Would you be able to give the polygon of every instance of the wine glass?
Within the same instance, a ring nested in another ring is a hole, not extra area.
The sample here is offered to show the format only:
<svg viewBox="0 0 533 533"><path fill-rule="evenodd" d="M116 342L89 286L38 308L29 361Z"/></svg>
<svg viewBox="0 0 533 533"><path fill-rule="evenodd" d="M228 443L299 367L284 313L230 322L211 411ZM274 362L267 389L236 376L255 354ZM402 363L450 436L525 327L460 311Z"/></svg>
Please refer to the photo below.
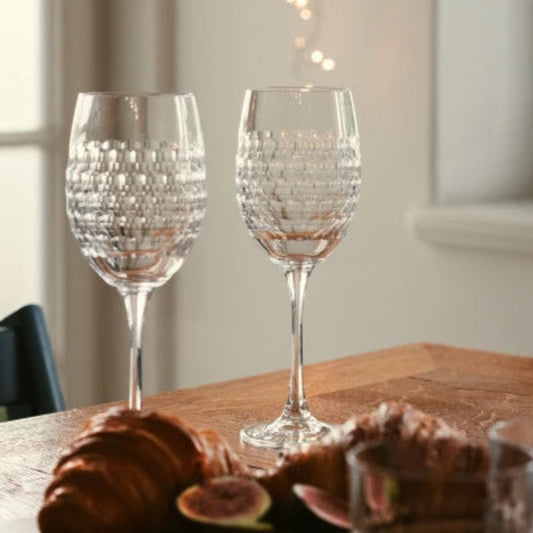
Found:
<svg viewBox="0 0 533 533"><path fill-rule="evenodd" d="M146 305L153 290L167 282L181 266L199 231L206 207L206 189L203 139L195 99L192 94L120 93L93 92L78 94L72 125L66 179L67 213L73 233L91 267L109 284L117 289L124 299L130 333L130 362L129 409L140 409L142 404L141 362L142 358L142 325Z"/></svg>
<svg viewBox="0 0 533 533"><path fill-rule="evenodd" d="M288 284L292 315L292 358L288 398L281 416L273 422L254 424L241 430L240 436L243 443L266 448L276 448L318 440L330 431L331 427L311 416L305 396L303 380L302 315L306 282L316 264L324 260L343 237L358 202L360 182L360 144L351 91L343 88L288 87L246 91L241 114L236 162L237 199L245 222L251 234L269 255L271 260L282 268Z"/></svg>

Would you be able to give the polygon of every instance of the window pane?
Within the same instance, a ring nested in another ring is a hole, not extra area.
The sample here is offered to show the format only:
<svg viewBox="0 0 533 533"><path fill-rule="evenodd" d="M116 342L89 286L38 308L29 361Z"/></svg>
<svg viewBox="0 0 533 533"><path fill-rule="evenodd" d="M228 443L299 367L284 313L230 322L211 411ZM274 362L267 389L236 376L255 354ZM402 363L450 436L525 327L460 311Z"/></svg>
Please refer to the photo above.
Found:
<svg viewBox="0 0 533 533"><path fill-rule="evenodd" d="M41 102L43 90L43 75L42 62L45 56L43 52L43 19L42 0L18 0L14 1L2 0L0 4L0 60L2 80L0 104L0 132L13 131L21 131L38 128L42 125L42 107Z"/></svg>
<svg viewBox="0 0 533 533"><path fill-rule="evenodd" d="M0 318L26 303L43 303L43 284L45 261L43 202L43 181L45 157L41 149L34 147L0 149L0 176L2 187L0 197Z"/></svg>

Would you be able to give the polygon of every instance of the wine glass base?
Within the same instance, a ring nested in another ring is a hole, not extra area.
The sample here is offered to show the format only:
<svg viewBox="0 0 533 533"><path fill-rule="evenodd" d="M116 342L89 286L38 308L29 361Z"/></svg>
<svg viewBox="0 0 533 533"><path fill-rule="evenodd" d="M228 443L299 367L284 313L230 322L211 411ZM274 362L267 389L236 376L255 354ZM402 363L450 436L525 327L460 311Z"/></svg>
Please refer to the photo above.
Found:
<svg viewBox="0 0 533 533"><path fill-rule="evenodd" d="M240 431L240 439L243 444L264 448L277 449L316 442L320 440L331 432L333 428L329 425L318 420L314 417L310 415L299 417L289 417L282 415L272 423L260 423L247 426Z"/></svg>

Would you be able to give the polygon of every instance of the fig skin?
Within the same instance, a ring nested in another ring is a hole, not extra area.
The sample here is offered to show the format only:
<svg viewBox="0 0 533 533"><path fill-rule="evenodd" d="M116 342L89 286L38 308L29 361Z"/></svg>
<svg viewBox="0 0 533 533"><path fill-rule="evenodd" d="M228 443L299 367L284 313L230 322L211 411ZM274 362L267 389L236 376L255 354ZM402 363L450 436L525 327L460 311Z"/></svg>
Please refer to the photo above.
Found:
<svg viewBox="0 0 533 533"><path fill-rule="evenodd" d="M328 492L310 485L298 484L293 486L294 507L293 528L295 533L312 531L314 533L347 533L351 528L351 523L348 509L348 505L346 501Z"/></svg>
<svg viewBox="0 0 533 533"><path fill-rule="evenodd" d="M271 498L267 491L258 483L252 479L234 476L224 476L207 480L200 484L193 485L181 493L176 500L176 506L179 511L192 525L197 524L197 531L209 531L213 530L230 531L272 531L272 525L260 521L271 507Z"/></svg>

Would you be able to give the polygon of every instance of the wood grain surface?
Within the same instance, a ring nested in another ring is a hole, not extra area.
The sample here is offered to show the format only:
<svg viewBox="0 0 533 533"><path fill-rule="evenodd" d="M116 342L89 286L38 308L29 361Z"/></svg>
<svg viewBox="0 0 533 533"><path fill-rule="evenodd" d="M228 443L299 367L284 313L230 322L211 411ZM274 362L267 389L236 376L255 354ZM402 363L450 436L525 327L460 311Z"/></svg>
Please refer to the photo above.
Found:
<svg viewBox="0 0 533 533"><path fill-rule="evenodd" d="M486 438L488 428L498 420L533 414L533 358L521 357L429 344L414 344L307 366L305 372L307 397L312 411L317 417L332 423L340 423L354 415L372 410L383 400L398 400L408 402L431 415L441 417L477 440ZM43 493L60 454L93 414L108 408L110 404L72 410L0 424L0 531L36 531L35 517L41 504ZM275 463L277 454L240 446L238 438L239 428L255 420L273 419L280 414L288 389L288 372L283 371L194 388L168 392L146 398L145 409L181 416L197 428L211 428L223 435L248 464L267 468Z"/></svg>

